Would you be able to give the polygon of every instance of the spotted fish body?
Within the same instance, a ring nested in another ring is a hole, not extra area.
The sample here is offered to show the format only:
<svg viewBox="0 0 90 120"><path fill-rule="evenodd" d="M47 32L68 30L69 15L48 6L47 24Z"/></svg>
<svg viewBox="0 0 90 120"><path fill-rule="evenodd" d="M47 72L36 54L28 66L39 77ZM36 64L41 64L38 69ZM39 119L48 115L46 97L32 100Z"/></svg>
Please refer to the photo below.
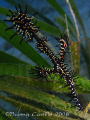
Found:
<svg viewBox="0 0 90 120"><path fill-rule="evenodd" d="M44 38L38 38L36 35L35 38L37 42L37 48L38 48L40 52L44 53L49 57L53 64L53 70L46 70L46 68L37 67L38 76L42 76L43 78L48 77L46 76L52 74L50 73L59 74L66 82L66 83L69 88L71 92L71 96L73 100L74 99L75 102L77 107L78 107L78 110L81 111L84 109L81 105L77 97L75 89L75 84L74 79L72 74L66 66L64 62L64 58L66 47L67 49L67 44L65 40L66 39L60 38L56 38L58 41L59 46L60 50L60 58L59 58L53 54L53 53L50 49L46 44L47 40ZM41 68L42 70L42 71L40 70Z"/></svg>
<svg viewBox="0 0 90 120"><path fill-rule="evenodd" d="M12 15L7 15L9 16L9 20L4 20L7 21L11 22L14 24L11 27L6 29L7 30L16 28L14 29L16 29L16 33L10 37L10 39L16 35L18 34L22 34L22 38L20 42L21 45L22 40L26 38L27 38L27 42L33 40L33 38L35 38L37 42L37 47L39 50L41 52L45 54L49 57L53 64L53 70L48 69L48 68L38 66L34 68L36 69L32 69L30 70L35 72L34 73L37 77L38 78L45 78L52 73L57 74L59 74L61 77L62 78L66 81L66 83L69 88L71 92L71 96L74 100L76 104L77 108L78 106L79 111L82 111L83 109L83 108L80 103L77 97L75 89L75 84L74 80L73 75L66 66L64 62L64 57L66 52L67 44L67 38L65 34L64 38L61 34L61 38L55 38L57 39L60 51L60 58L57 57L51 50L47 45L47 43L46 45L47 39L43 37L44 38L39 38L36 33L39 31L39 27L36 26L36 23L33 23L33 16L29 17L27 15L27 6L25 12L23 13L21 9L21 7L19 4L20 10L19 12L16 6L16 8L17 12L13 12L10 10L8 11L10 11Z"/></svg>

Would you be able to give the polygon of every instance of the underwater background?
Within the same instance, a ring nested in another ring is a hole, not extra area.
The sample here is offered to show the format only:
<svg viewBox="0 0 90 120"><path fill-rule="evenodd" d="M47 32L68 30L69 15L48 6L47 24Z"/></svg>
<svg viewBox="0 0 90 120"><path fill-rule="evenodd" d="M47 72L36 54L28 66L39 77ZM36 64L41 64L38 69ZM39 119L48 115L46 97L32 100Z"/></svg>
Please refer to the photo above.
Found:
<svg viewBox="0 0 90 120"><path fill-rule="evenodd" d="M90 116L90 58L90 35L89 31L90 25L90 0L2 0L0 2L0 85L0 113L2 117L0 119L11 120L17 119L24 120L46 120L51 119L51 120L55 119L59 120L64 119L62 120L69 119L80 119L84 120L85 119L89 120ZM35 39L31 42L27 44L24 40L21 45L19 43L21 39L19 35L14 37L10 41L9 39L11 35L15 32L15 30L5 31L7 27L12 25L12 23L2 21L9 18L5 14L9 14L8 9L13 10L11 11L16 11L15 6L19 7L19 3L23 11L25 11L25 7L27 3L28 16L32 16L37 12L39 13L35 16L35 20L37 20L37 26L40 26L40 32L42 36L46 37L49 41L48 45L52 51L57 55L60 51L58 47L54 47L58 44L54 37L60 37L59 31L68 35L70 39L69 42L72 44L67 48L67 52L72 52L70 53L66 53L65 57L66 61L71 68L71 69L75 71L79 77L76 84L82 84L77 89L82 105L85 103L84 108L85 106L85 115L81 112L80 114L76 112L76 107L71 106L74 105L74 101L68 102L70 98L69 96L65 96L70 92L67 88L63 88L64 84L62 80L57 76L55 78L47 82L45 81L35 80L32 75L30 75L28 71L34 66L38 65L47 67L51 68L54 66L48 56L42 53L38 52ZM70 5L71 5L74 15L70 10ZM66 3L69 1L71 4ZM73 18L75 14L75 20ZM76 24L75 22L76 19Z"/></svg>

